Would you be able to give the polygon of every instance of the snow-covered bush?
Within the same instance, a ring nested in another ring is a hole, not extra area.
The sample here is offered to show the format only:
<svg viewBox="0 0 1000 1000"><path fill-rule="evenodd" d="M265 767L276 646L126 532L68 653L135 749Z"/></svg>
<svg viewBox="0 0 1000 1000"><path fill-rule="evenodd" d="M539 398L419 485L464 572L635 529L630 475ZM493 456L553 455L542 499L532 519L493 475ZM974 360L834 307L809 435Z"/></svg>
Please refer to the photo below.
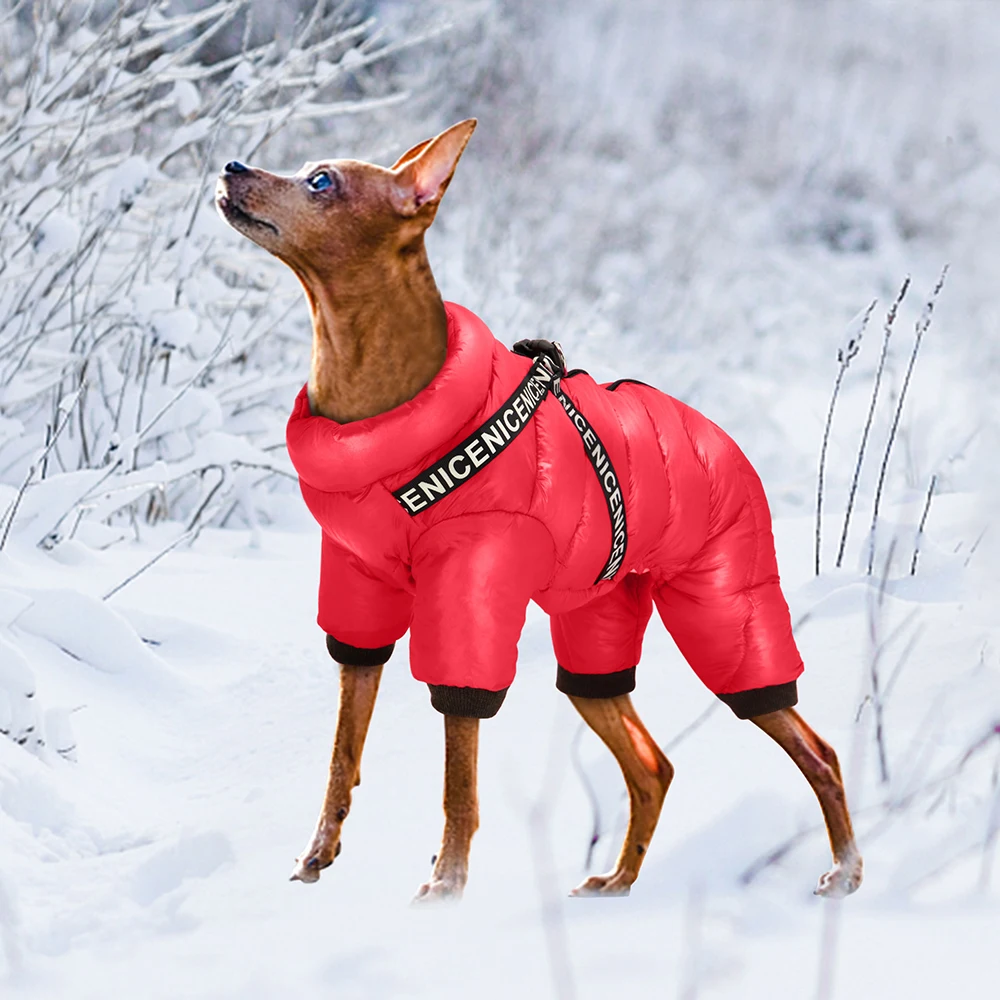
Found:
<svg viewBox="0 0 1000 1000"><path fill-rule="evenodd" d="M233 156L301 162L304 151L283 146L289 131L313 137L344 116L364 117L405 97L392 60L412 39L387 44L356 2L290 4L261 32L251 0L221 0L210 4L42 2L31 5L4 0L0 4L0 556L60 547L67 540L101 549L159 519L178 520L191 538L205 523L255 525L270 513L274 488L292 489L294 477L283 448L288 403L307 371L309 340L300 294L282 267L240 238L218 219L212 204L215 174ZM42 740L31 666L17 639L52 595L18 587L0 592L0 730L22 744ZM49 640L72 652L90 632L125 627L94 603L68 617L51 607L65 634ZM52 731L66 732L65 720L50 720Z"/></svg>
<svg viewBox="0 0 1000 1000"><path fill-rule="evenodd" d="M0 101L0 518L0 549L16 540L52 546L75 534L91 542L113 537L105 522L124 508L133 521L179 516L193 525L234 514L252 525L267 498L253 486L290 473L281 447L288 390L303 377L308 335L288 314L298 300L287 285L276 295L277 266L248 249L220 224L211 205L215 176L225 158L256 155L288 125L360 113L397 99L387 74L360 73L390 51L373 40L373 23L351 14L354 5L318 3L299 19L289 37L251 45L248 41L229 57L206 63L212 41L249 8L245 0L215 3L195 12L170 14L164 4L148 1L129 5L39 4L31 21L5 4Z"/></svg>

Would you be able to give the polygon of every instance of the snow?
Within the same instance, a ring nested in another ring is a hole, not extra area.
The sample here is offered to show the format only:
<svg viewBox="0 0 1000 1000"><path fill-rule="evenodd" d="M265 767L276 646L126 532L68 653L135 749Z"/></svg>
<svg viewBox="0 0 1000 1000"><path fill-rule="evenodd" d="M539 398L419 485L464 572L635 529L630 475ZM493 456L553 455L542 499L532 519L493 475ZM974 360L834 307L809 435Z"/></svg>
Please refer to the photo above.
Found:
<svg viewBox="0 0 1000 1000"><path fill-rule="evenodd" d="M173 96L175 97L178 110L182 116L186 118L196 113L201 105L201 97L195 84L188 80L176 80L173 87Z"/></svg>
<svg viewBox="0 0 1000 1000"><path fill-rule="evenodd" d="M145 188L150 178L150 166L143 156L130 156L113 169L107 181L103 203L103 207L107 212L119 209L127 210L133 204L135 199Z"/></svg>
<svg viewBox="0 0 1000 1000"><path fill-rule="evenodd" d="M130 574L177 529L166 526L142 545L119 546L55 571L41 552L21 568L24 581L57 577L67 589L34 615L4 582L4 625L31 653L41 705L71 711L77 761L0 742L0 880L8 896L8 971L17 996L98 997L109 991L155 997L369 996L433 997L547 995L551 990L529 811L552 769L543 834L552 852L555 884L566 891L582 877L591 820L586 797L568 758L579 723L552 683L553 667L544 615L532 608L521 645L518 678L500 715L482 726L481 779L482 826L474 844L470 885L461 906L413 910L407 900L427 873L440 831L441 724L422 687L407 676L405 640L387 667L341 856L315 888L285 881L320 803L336 705L336 676L312 619L318 547L314 529L264 531L255 550L247 532L207 530L194 548L175 550L104 605L81 594L103 592ZM813 984L825 920L838 920L837 989L846 996L877 996L882 988L930 998L956 979L972 990L991 970L996 894L977 888L990 789L965 775L946 788L952 803L922 815L930 801L895 818L881 807L867 726L855 726L872 585L855 571L810 578L811 518L778 520L779 556L795 619L811 613L798 638L808 666L801 685L801 711L842 752L868 865L862 892L839 905L809 895L828 855L815 801L793 766L755 730L720 709L670 753L678 773L640 880L627 901L557 900L578 997L661 986L669 992L694 960L705 996L763 997L776 967L788 983ZM909 794L997 718L1000 684L994 651L975 665L992 629L993 590L979 587L969 565L962 574L963 594L949 593L929 568L924 593L883 596L886 634L916 607L925 641L913 650L887 706L893 795ZM712 703L654 620L647 638L635 703L665 744ZM600 869L617 851L621 790L605 752L588 733L580 744L583 764L593 771L605 821L594 864ZM930 539L936 546L963 530L969 497L942 502ZM93 610L87 650L66 649L56 623ZM740 877L776 846L799 835L796 848L744 888ZM115 676L89 666L128 649L131 661ZM924 713L936 703L941 718L924 733Z"/></svg>
<svg viewBox="0 0 1000 1000"><path fill-rule="evenodd" d="M284 419L308 367L307 309L290 273L226 229L210 210L213 164L247 156L288 94L267 88L280 51L253 50L215 78L168 46L152 65L156 86L110 62L93 77L111 96L89 107L79 53L102 43L89 27L47 25L36 76L54 103L25 106L26 22L0 19L0 115L19 137L0 151L0 537L0 743L0 995L18 1000L376 998L679 996L682 1000L988 996L997 980L1000 699L998 401L1000 317L993 297L1000 178L995 95L1000 37L985 5L734 3L474 4L434 0L451 30L404 67L413 101L364 116L294 124L250 161L282 172L329 153L389 161L437 128L475 113L481 121L428 241L442 292L478 311L504 341L547 335L598 378L641 377L696 405L732 433L760 471L772 505L782 578L805 663L799 710L840 753L867 873L860 892L840 903L811 895L830 858L817 802L786 756L702 689L655 617L647 633L635 705L677 769L659 828L629 899L568 899L585 874L612 866L627 818L617 766L556 690L546 617L529 608L516 681L499 716L482 725L479 828L465 901L432 909L408 906L440 842L443 733L424 687L409 677L404 639L386 669L341 854L316 887L287 881L320 808L336 714L337 677L314 620L319 543L281 444ZM914 277L894 331L842 569L833 568L888 307L907 273ZM952 264L908 388L874 537L874 575L866 575L873 492L917 325L943 264ZM817 457L839 355L855 352L838 400L827 456L821 576L812 575ZM395 70L376 64L301 107L389 94ZM369 60L371 37L355 33L314 65L354 68ZM414 5L376 4L398 36ZM306 95L310 49L297 44L296 96ZM246 127L229 122L230 102L251 95ZM917 532L931 477L937 482L911 576ZM880 680L881 747L872 695L873 663ZM88 120L71 166L59 153ZM46 433L67 424L42 463Z"/></svg>
<svg viewBox="0 0 1000 1000"><path fill-rule="evenodd" d="M118 674L128 670L157 670L160 666L158 658L145 647L135 632L119 614L99 600L71 589L44 590L32 596L31 604L15 618L12 624L18 629L52 643L72 657L100 670Z"/></svg>

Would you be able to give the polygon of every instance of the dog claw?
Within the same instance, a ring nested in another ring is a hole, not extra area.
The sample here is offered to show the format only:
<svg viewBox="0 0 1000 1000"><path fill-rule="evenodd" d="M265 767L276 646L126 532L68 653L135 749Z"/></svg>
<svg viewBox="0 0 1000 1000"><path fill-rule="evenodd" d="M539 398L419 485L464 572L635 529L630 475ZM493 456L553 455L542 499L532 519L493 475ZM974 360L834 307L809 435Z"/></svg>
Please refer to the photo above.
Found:
<svg viewBox="0 0 1000 1000"><path fill-rule="evenodd" d="M834 899L843 898L855 892L860 887L862 880L862 864L859 858L857 861L849 864L835 864L833 868L821 876L814 891L815 895Z"/></svg>
<svg viewBox="0 0 1000 1000"><path fill-rule="evenodd" d="M452 901L456 902L461 899L465 886L452 881L433 878L431 880L421 885L411 902L413 904L422 904Z"/></svg>
<svg viewBox="0 0 1000 1000"><path fill-rule="evenodd" d="M605 875L591 876L569 893L571 897L623 897L630 895L631 881L624 872L613 872Z"/></svg>
<svg viewBox="0 0 1000 1000"><path fill-rule="evenodd" d="M322 870L332 865L334 859L339 855L341 848L340 841L331 853L323 849L315 849L311 847L301 858L297 859L296 866L288 881L300 881L307 884L311 884L319 881ZM329 855L328 860L324 855Z"/></svg>
<svg viewBox="0 0 1000 1000"><path fill-rule="evenodd" d="M328 867L328 865L321 866L316 858L312 858L305 862L299 861L290 877L289 881L299 881L309 884L319 881L320 875L322 868Z"/></svg>

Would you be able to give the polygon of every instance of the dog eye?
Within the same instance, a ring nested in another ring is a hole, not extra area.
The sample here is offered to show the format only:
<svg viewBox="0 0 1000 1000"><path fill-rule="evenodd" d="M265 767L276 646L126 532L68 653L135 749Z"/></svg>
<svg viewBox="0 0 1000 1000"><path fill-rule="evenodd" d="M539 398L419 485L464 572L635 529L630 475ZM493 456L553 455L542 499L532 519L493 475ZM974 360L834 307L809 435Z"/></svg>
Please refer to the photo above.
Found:
<svg viewBox="0 0 1000 1000"><path fill-rule="evenodd" d="M330 174L325 171L321 171L308 179L307 183L311 190L316 191L322 191L332 186L334 182Z"/></svg>

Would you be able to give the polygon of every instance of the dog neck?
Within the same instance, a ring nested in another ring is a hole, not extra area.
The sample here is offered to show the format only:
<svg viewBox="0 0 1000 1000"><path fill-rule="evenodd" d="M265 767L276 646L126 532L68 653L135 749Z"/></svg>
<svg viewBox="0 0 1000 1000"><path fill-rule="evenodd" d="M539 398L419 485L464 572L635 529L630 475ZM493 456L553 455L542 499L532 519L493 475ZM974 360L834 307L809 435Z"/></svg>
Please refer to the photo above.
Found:
<svg viewBox="0 0 1000 1000"><path fill-rule="evenodd" d="M344 424L385 412L412 398L430 383L444 363L447 349L447 316L421 240L417 246L387 259L368 260L360 271L333 280L299 272L311 310L313 326L312 359L308 390L312 412Z"/></svg>

